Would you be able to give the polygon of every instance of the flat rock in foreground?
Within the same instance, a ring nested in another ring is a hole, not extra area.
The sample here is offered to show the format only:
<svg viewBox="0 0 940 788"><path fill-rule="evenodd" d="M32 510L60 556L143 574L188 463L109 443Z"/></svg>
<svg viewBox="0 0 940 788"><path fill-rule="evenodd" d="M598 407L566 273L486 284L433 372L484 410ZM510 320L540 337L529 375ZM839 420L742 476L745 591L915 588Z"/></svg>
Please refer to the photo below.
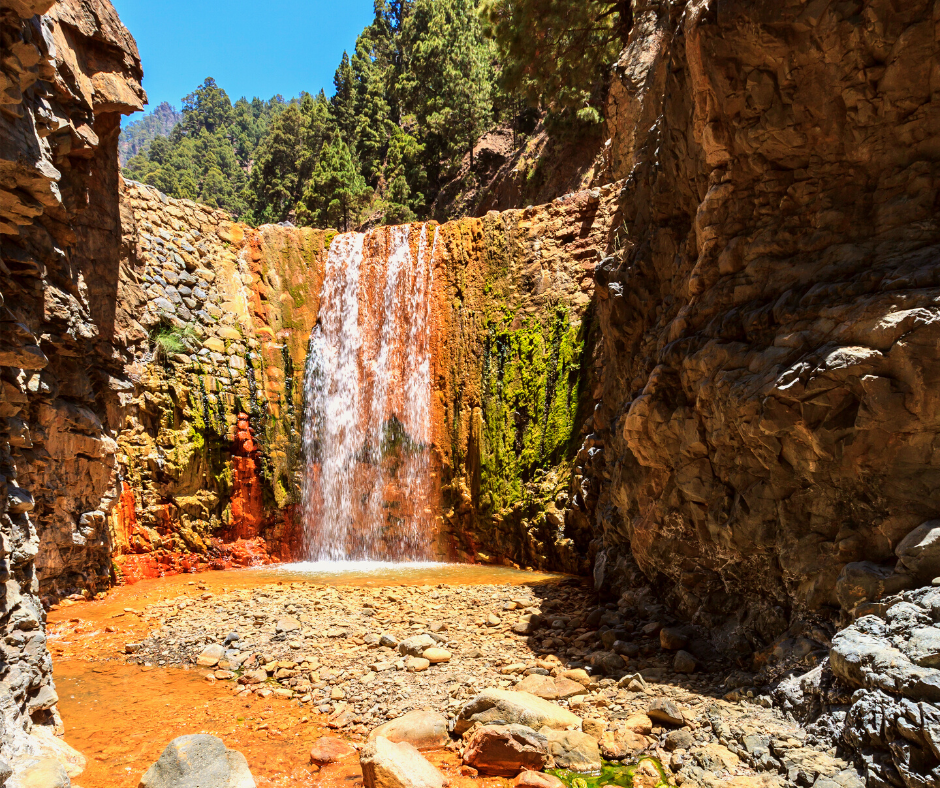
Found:
<svg viewBox="0 0 940 788"><path fill-rule="evenodd" d="M416 710L378 726L369 735L370 740L381 736L394 743L406 742L420 750L436 749L445 746L450 739L447 727L447 719L441 714L428 710Z"/></svg>
<svg viewBox="0 0 940 788"><path fill-rule="evenodd" d="M414 746L406 742L394 743L379 735L367 744L360 753L360 760L365 788L443 788L448 782L444 775L422 756Z"/></svg>
<svg viewBox="0 0 940 788"><path fill-rule="evenodd" d="M566 709L529 693L510 690L487 689L465 704L459 713L454 723L454 732L458 735L462 735L476 722L483 724L520 724L536 730L546 727L556 730L564 730L570 727L580 727L581 719Z"/></svg>
<svg viewBox="0 0 940 788"><path fill-rule="evenodd" d="M497 725L483 726L476 730L468 742L463 755L464 762L484 774L514 777L522 771L542 771L548 760L548 742L546 737L523 725L512 724L503 726Z"/></svg>
<svg viewBox="0 0 940 788"><path fill-rule="evenodd" d="M178 737L169 744L158 759L141 778L138 788L255 788L256 784L244 756L239 752L228 749L220 739L205 733Z"/></svg>

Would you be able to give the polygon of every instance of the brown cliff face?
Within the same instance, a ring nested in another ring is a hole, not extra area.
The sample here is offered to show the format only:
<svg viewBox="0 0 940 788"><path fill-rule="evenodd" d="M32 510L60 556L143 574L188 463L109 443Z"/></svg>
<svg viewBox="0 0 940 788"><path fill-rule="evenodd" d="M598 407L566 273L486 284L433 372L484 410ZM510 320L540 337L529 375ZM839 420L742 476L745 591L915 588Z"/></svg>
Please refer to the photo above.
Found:
<svg viewBox="0 0 940 788"><path fill-rule="evenodd" d="M777 636L793 618L836 612L836 580L847 563L863 559L892 566L898 541L940 507L940 463L933 449L940 434L937 378L940 331L940 226L937 221L940 148L940 6L930 2L782 2L651 2L637 9L634 33L615 70L610 109L615 173L627 179L622 201L628 232L620 240L624 249L598 267L597 282L607 375L592 438L601 449L589 463L604 546L594 571L598 584L613 590L623 576L623 556L631 551L646 575L659 581L677 607L739 648Z"/></svg>
<svg viewBox="0 0 940 788"><path fill-rule="evenodd" d="M4 646L0 670L0 758L20 771L22 758L38 750L26 733L34 723L57 724L50 661L45 649L44 616L38 597L38 575L67 575L70 583L93 589L108 578L110 559L104 511L118 498L114 435L121 426L121 392L131 386L123 374L124 328L116 319L116 305L120 298L117 140L120 114L142 109L141 71L135 43L105 0L67 0L63 2L16 0L0 3L0 37L4 54L0 66L0 261L0 530L4 593L0 606Z"/></svg>

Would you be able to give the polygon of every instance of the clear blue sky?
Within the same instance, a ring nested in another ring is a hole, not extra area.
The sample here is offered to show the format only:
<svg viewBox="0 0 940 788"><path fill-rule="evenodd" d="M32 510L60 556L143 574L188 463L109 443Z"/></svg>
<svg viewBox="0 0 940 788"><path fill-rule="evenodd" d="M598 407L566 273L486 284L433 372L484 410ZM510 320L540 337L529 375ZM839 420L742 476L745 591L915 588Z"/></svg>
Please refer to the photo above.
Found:
<svg viewBox="0 0 940 788"><path fill-rule="evenodd" d="M186 0L111 0L138 44L145 74L144 84L149 100L146 112L166 100L179 109L181 100L208 76L213 76L234 102L239 96L268 98L279 93L288 99L304 90L314 93L321 89L332 95L332 77L345 49L352 52L357 35L373 19L373 0Z"/></svg>

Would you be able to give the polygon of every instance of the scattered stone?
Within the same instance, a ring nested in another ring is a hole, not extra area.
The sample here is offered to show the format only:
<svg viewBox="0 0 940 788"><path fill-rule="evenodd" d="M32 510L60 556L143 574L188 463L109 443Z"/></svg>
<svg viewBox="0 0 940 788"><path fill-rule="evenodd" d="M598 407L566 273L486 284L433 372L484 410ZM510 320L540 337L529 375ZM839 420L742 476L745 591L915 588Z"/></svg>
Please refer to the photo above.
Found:
<svg viewBox="0 0 940 788"><path fill-rule="evenodd" d="M421 657L424 651L437 645L437 643L431 635L424 634L412 636L401 641L398 646L398 651L402 656Z"/></svg>
<svg viewBox="0 0 940 788"><path fill-rule="evenodd" d="M394 743L406 742L421 750L427 750L441 748L450 742L447 719L442 715L430 710L416 710L378 726L369 735L370 740L381 736Z"/></svg>
<svg viewBox="0 0 940 788"><path fill-rule="evenodd" d="M164 750L160 758L142 775L139 788L219 788L255 788L255 782L244 756L239 752L227 749L221 739L205 734L194 734L175 738Z"/></svg>
<svg viewBox="0 0 940 788"><path fill-rule="evenodd" d="M472 735L466 745L463 756L463 762L477 770L482 774L513 776L524 770L542 770L548 761L548 744L546 737L522 724L480 726Z"/></svg>
<svg viewBox="0 0 940 788"><path fill-rule="evenodd" d="M222 645L213 644L206 647L198 656L196 660L196 665L204 667L214 667L223 656L225 651Z"/></svg>
<svg viewBox="0 0 940 788"><path fill-rule="evenodd" d="M675 672L683 674L690 674L695 672L697 668L697 662L693 656L684 650L679 650L676 654L673 663L673 668Z"/></svg>
<svg viewBox="0 0 940 788"><path fill-rule="evenodd" d="M525 725L536 730L540 730L545 727L563 730L571 726L580 727L581 721L579 717L555 704L525 692L494 689L486 689L461 708L454 723L454 732L460 736L475 723L489 724L498 722Z"/></svg>
<svg viewBox="0 0 940 788"><path fill-rule="evenodd" d="M421 657L409 657L405 663L406 669L410 672L421 672L427 670L431 664L428 659Z"/></svg>
<svg viewBox="0 0 940 788"><path fill-rule="evenodd" d="M578 772L590 772L599 771L602 767L601 755L597 741L594 737L579 731L557 731L543 728L542 732L548 741L548 749L557 767Z"/></svg>
<svg viewBox="0 0 940 788"><path fill-rule="evenodd" d="M416 748L407 742L394 743L380 736L369 741L359 754L365 788L444 788L448 782L444 775L424 758Z"/></svg>
<svg viewBox="0 0 940 788"><path fill-rule="evenodd" d="M311 762L320 766L337 762L356 753L356 750L343 740L335 737L321 737L314 742L311 748L310 755Z"/></svg>
<svg viewBox="0 0 940 788"><path fill-rule="evenodd" d="M517 775L513 783L514 788L565 788L565 784L558 778L552 775L530 770L526 770Z"/></svg>
<svg viewBox="0 0 940 788"><path fill-rule="evenodd" d="M647 715L651 720L672 726L681 726L685 725L685 720L677 705L667 698L661 697L652 700L647 711Z"/></svg>
<svg viewBox="0 0 940 788"><path fill-rule="evenodd" d="M425 650L421 655L422 658L426 660L431 664L437 664L449 662L452 656L450 652L444 649L436 647L432 647Z"/></svg>

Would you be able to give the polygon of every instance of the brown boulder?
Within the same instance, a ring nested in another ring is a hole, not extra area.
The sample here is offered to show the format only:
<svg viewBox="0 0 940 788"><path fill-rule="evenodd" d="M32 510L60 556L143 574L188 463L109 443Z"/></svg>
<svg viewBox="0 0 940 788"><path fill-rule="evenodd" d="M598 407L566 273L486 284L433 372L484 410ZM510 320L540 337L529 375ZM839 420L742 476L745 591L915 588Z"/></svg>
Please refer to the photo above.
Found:
<svg viewBox="0 0 940 788"><path fill-rule="evenodd" d="M449 782L441 772L425 759L416 748L406 742L394 743L380 736L367 743L360 754L364 788L444 788Z"/></svg>
<svg viewBox="0 0 940 788"><path fill-rule="evenodd" d="M326 736L318 739L311 745L310 755L310 759L312 763L320 766L339 761L355 753L355 749L347 743L339 738Z"/></svg>
<svg viewBox="0 0 940 788"><path fill-rule="evenodd" d="M544 736L525 726L512 724L503 726L497 725L480 727L473 733L464 750L463 761L483 774L513 776L524 770L542 770L548 761L548 742Z"/></svg>

